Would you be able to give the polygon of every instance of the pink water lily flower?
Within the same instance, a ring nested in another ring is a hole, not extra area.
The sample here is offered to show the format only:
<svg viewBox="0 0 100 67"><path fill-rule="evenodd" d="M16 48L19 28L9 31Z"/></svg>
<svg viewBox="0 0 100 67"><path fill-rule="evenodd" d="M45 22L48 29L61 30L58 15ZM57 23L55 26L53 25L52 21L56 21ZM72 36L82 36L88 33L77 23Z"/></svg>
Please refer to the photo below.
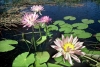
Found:
<svg viewBox="0 0 100 67"><path fill-rule="evenodd" d="M25 14L22 18L22 23L24 26L23 27L29 26L28 27L34 26L37 22L37 18L39 17L38 14L30 13L25 13Z"/></svg>
<svg viewBox="0 0 100 67"><path fill-rule="evenodd" d="M44 24L50 22L52 19L48 16L44 16L40 18L39 21L40 22Z"/></svg>
<svg viewBox="0 0 100 67"><path fill-rule="evenodd" d="M45 10L43 9L45 8L41 5L35 5L31 7L31 10L35 12L36 14L38 11L41 16L41 11Z"/></svg>
<svg viewBox="0 0 100 67"><path fill-rule="evenodd" d="M73 38L72 34L69 39L69 37L67 37L65 38L62 34L62 40L58 39L57 39L54 41L55 45L51 45L51 47L57 50L59 52L53 56L53 58L62 56L63 54L64 59L63 57L64 61L67 60L68 60L68 62L72 65L73 65L72 61L71 57L72 58L76 61L80 63L81 62L80 59L75 55L85 55L85 53L80 50L86 46L83 46L83 42L78 42L78 38L77 37Z"/></svg>

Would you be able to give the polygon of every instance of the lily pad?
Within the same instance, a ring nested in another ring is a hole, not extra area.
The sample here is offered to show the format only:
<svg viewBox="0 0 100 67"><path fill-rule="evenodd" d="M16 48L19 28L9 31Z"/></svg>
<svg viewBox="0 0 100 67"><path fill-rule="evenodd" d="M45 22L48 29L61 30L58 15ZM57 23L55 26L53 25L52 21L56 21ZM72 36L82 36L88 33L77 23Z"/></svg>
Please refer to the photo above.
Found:
<svg viewBox="0 0 100 67"><path fill-rule="evenodd" d="M47 63L48 67L63 67L63 66L55 64L49 63Z"/></svg>
<svg viewBox="0 0 100 67"><path fill-rule="evenodd" d="M85 38L83 39L88 38L89 38L93 35L91 33L85 32L81 34L76 35L80 38Z"/></svg>
<svg viewBox="0 0 100 67"><path fill-rule="evenodd" d="M73 30L72 29L68 27L64 27L59 29L60 32L69 33Z"/></svg>
<svg viewBox="0 0 100 67"><path fill-rule="evenodd" d="M75 29L74 28L72 32L75 34L81 34L85 32L84 30Z"/></svg>
<svg viewBox="0 0 100 67"><path fill-rule="evenodd" d="M71 24L65 23L67 24L60 25L61 28L64 27L74 28L73 27Z"/></svg>
<svg viewBox="0 0 100 67"><path fill-rule="evenodd" d="M57 64L58 63L62 65L68 66L72 66L66 59L65 63L63 60L63 56L59 56L61 57L54 58Z"/></svg>
<svg viewBox="0 0 100 67"><path fill-rule="evenodd" d="M96 33L96 35L95 35L97 40L100 41L100 33Z"/></svg>
<svg viewBox="0 0 100 67"><path fill-rule="evenodd" d="M18 44L18 42L14 40L3 40L1 41L0 42L0 52L5 52L10 51L16 48L12 45Z"/></svg>
<svg viewBox="0 0 100 67"><path fill-rule="evenodd" d="M83 23L74 23L76 24L72 24L72 26L77 28L78 29L84 29L88 28L88 25Z"/></svg>
<svg viewBox="0 0 100 67"><path fill-rule="evenodd" d="M34 55L35 54L30 53L32 54L28 55L29 53L30 52L27 52L23 53L17 56L13 62L12 67L27 67L31 64L34 63L35 60Z"/></svg>
<svg viewBox="0 0 100 67"><path fill-rule="evenodd" d="M56 25L59 24L57 25L62 25L66 23L62 20L58 20L56 21L52 24Z"/></svg>
<svg viewBox="0 0 100 67"><path fill-rule="evenodd" d="M46 51L42 52L36 52L36 59L39 64L41 64L45 62L47 62L50 57L49 53Z"/></svg>
<svg viewBox="0 0 100 67"><path fill-rule="evenodd" d="M82 19L82 22L86 24L90 24L94 23L94 20L90 19Z"/></svg>
<svg viewBox="0 0 100 67"><path fill-rule="evenodd" d="M76 20L76 18L72 16L66 16L65 15L64 20Z"/></svg>

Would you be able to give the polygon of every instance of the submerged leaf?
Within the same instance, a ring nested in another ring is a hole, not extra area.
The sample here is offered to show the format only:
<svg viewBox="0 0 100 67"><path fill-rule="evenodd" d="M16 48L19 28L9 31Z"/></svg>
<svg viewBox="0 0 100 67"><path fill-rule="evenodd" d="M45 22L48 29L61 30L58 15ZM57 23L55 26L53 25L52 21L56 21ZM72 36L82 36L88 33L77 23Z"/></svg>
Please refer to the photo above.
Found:
<svg viewBox="0 0 100 67"><path fill-rule="evenodd" d="M12 67L27 67L31 64L34 63L35 60L34 56L35 55L31 53L28 57L29 52L24 52L26 53L23 53L17 56L13 62Z"/></svg>
<svg viewBox="0 0 100 67"><path fill-rule="evenodd" d="M0 41L0 52L4 52L13 50L15 47L11 44L18 44L18 42L14 40L4 40Z"/></svg>

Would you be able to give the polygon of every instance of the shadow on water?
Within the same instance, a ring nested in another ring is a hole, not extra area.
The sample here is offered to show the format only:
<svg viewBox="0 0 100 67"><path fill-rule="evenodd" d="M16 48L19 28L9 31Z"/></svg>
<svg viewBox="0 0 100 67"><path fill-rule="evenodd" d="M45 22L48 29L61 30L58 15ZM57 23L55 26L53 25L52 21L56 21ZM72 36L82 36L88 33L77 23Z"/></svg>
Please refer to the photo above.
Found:
<svg viewBox="0 0 100 67"><path fill-rule="evenodd" d="M74 16L78 19L76 20L71 22L69 21L65 21L72 24L73 23L77 22L81 22L81 19L85 18L92 19L96 22L95 23L90 25L89 26L89 27L86 31L90 32L95 35L97 32L100 32L100 29L98 29L100 26L100 24L96 21L100 19L100 6L95 3L97 2L92 2L91 0L87 1L87 0L86 1L84 0L77 4L76 2L76 4L72 4L66 3L67 4L66 6L56 5L44 5L45 11L42 12L43 15L47 15L51 17L53 21L51 22L54 22L56 20L62 20L64 16L70 16L68 15ZM17 31L17 32L11 30L7 31L2 30L2 32L1 30L2 34L1 38L11 39L18 40L19 42L17 46L16 44L16 48L13 50L8 52L0 53L0 58L1 64L0 62L0 67L11 67L12 63L16 56L17 56L23 52L29 51L28 50L28 49L27 45L23 42L19 41L21 39L21 35L17 36L13 36L11 35L19 34L23 32L23 33L28 32L32 31L31 30L31 29L28 30L24 29L20 30L22 29L19 29L20 32ZM51 56L55 54L57 52L51 48L50 45L50 44L54 44L52 43L51 43L47 46L46 50L51 54ZM73 67L90 67L87 63L79 64L78 64L75 62L76 65ZM30 39L32 35L26 35L26 38L30 40ZM31 7L24 9L24 11L31 11L29 10L30 8ZM92 41L96 41L96 39L95 38L91 38ZM60 34L57 34L57 36L61 36L61 32ZM49 61L52 62L53 62L53 58L52 60ZM43 46L44 48L44 45Z"/></svg>

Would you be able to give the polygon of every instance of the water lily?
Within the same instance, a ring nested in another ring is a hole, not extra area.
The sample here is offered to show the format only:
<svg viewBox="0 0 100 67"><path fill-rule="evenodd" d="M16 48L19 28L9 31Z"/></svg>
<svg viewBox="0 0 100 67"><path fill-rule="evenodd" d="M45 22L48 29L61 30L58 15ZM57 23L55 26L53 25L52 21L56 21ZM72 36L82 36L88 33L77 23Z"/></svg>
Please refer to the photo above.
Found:
<svg viewBox="0 0 100 67"><path fill-rule="evenodd" d="M41 5L35 5L31 7L31 10L35 12L36 14L38 11L41 16L41 11L45 10L43 9L45 8Z"/></svg>
<svg viewBox="0 0 100 67"><path fill-rule="evenodd" d="M36 14L32 13L25 13L25 14L22 18L22 23L24 26L23 27L29 26L28 27L34 26L37 22L37 18L40 17Z"/></svg>
<svg viewBox="0 0 100 67"><path fill-rule="evenodd" d="M40 18L38 22L40 22L44 24L50 22L52 19L48 16L44 16Z"/></svg>
<svg viewBox="0 0 100 67"><path fill-rule="evenodd" d="M53 56L53 58L62 56L63 54L64 59L63 57L64 61L67 60L68 60L68 62L72 65L73 65L72 61L71 57L72 58L76 61L80 63L81 62L80 59L75 55L85 55L85 53L80 50L86 46L83 46L83 42L78 42L78 38L77 37L73 38L72 34L70 37L66 37L66 39L62 34L62 39L63 40L57 39L54 41L55 45L51 45L51 47L57 50L59 52Z"/></svg>

